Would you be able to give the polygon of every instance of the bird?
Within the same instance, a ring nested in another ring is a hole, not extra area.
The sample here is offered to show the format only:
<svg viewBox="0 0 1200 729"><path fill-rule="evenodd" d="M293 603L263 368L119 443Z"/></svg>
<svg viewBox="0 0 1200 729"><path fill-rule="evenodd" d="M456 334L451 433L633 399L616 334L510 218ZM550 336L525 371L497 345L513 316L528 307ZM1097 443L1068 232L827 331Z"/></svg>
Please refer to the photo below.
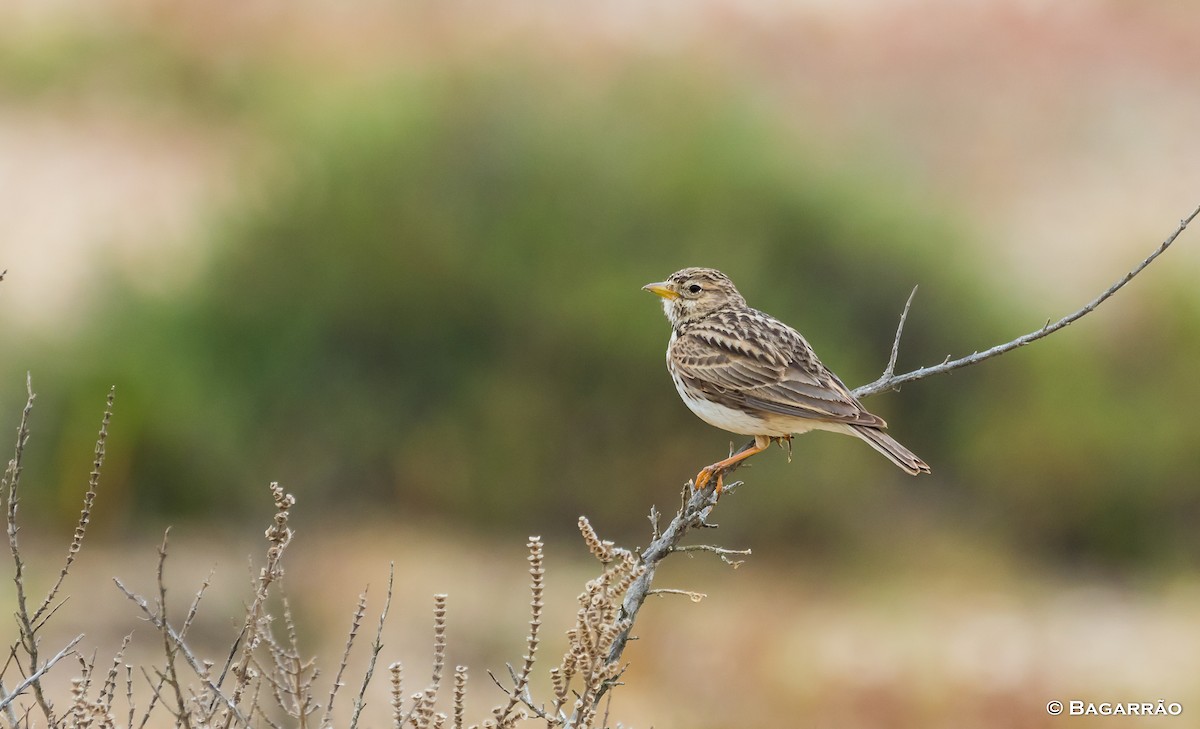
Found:
<svg viewBox="0 0 1200 729"><path fill-rule="evenodd" d="M713 476L717 476L716 495L721 495L723 475L735 464L768 448L775 440L790 447L792 437L816 429L857 436L911 476L931 472L927 464L885 432L885 420L867 411L846 385L820 361L810 344L798 331L768 314L749 307L729 277L714 268L689 267L675 272L664 281L647 284L643 289L659 296L672 330L666 354L667 368L681 398L690 410L708 424L736 434L754 436L753 444L701 470L693 481L696 491L704 489Z"/></svg>

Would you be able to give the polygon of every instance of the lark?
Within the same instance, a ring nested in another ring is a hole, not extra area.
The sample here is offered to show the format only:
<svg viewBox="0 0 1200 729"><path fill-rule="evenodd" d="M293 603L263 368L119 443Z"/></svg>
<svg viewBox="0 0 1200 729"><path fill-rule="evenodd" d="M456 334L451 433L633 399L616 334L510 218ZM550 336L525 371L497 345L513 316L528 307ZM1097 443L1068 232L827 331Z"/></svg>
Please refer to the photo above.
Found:
<svg viewBox="0 0 1200 729"><path fill-rule="evenodd" d="M696 490L704 489L715 474L717 495L723 487L722 476L733 465L768 448L774 440L790 444L792 436L816 429L857 436L909 474L930 473L929 465L887 434L885 420L867 411L844 383L819 360L811 346L799 332L773 317L750 307L727 276L712 268L684 268L662 282L648 284L643 288L661 297L664 311L673 329L667 350L667 366L678 393L689 409L703 421L732 433L753 436L754 444L701 470L693 483Z"/></svg>

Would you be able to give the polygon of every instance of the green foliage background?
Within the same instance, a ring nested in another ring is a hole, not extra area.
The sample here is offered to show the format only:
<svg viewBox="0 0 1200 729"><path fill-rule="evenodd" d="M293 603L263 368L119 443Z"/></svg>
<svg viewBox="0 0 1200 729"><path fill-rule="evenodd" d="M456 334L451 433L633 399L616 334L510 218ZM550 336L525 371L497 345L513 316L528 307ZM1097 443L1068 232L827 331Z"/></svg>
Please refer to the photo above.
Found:
<svg viewBox="0 0 1200 729"><path fill-rule="evenodd" d="M584 512L609 533L643 536L649 504L669 508L684 480L723 453L730 438L694 419L677 399L661 361L669 332L656 301L638 288L686 265L710 265L728 271L751 302L803 330L825 360L852 385L874 379L887 357L897 316L912 285L921 284L902 350L902 369L1013 338L1046 318L972 262L968 231L865 165L832 165L768 106L725 82L650 63L589 83L518 59L462 65L319 93L259 68L231 78L191 66L184 57L156 77L129 82L147 97L200 104L206 112L250 126L273 144L270 183L252 186L207 234L211 250L186 287L166 295L135 294L137 271L115 271L87 333L64 346L12 347L4 360L4 403L19 403L23 371L33 371L41 421L28 456L64 477L44 494L73 505L92 421L110 383L119 391L108 481L107 518L132 527L143 512L227 515L260 496L260 484L273 479L333 512L448 518L521 534L568 528ZM901 536L936 528L1072 564L1171 563L1194 551L1200 452L1188 405L1200 396L1192 365L1200 356L1200 301L1162 263L1113 304L1123 316L1099 314L1029 350L870 400L898 437L933 465L934 477L911 481L861 444L819 433L797 440L793 464L774 451L740 474L750 482L721 522L731 540L747 534L810 554L884 554ZM6 61L7 78L26 94L81 72L71 64Z"/></svg>

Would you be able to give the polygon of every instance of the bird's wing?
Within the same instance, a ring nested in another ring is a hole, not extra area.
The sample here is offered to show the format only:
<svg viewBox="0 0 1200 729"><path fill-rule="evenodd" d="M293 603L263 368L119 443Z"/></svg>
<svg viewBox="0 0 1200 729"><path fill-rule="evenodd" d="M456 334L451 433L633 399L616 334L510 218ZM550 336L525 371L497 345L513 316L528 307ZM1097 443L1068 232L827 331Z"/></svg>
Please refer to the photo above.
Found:
<svg viewBox="0 0 1200 729"><path fill-rule="evenodd" d="M875 427L887 427L882 419L866 411L844 384L819 361L811 348L799 333L767 315L752 310L712 316L679 334L672 345L672 360L677 373L689 384L721 403L747 410L759 410L780 415Z"/></svg>

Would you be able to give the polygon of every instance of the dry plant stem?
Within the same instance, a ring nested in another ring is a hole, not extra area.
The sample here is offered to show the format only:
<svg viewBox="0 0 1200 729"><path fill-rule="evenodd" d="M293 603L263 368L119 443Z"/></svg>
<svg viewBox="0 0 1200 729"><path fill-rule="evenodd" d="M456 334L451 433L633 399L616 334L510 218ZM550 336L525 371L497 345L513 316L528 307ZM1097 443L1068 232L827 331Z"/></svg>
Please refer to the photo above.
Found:
<svg viewBox="0 0 1200 729"><path fill-rule="evenodd" d="M96 496L105 456L105 451L109 425L112 417L115 394L115 386L109 391L94 451L94 459L79 519L63 565L56 581L32 617L35 622L46 613L60 590L66 577L82 546Z"/></svg>
<svg viewBox="0 0 1200 729"><path fill-rule="evenodd" d="M948 359L940 364L920 368L902 375L891 374L899 344L900 332L899 330L893 348L892 362L878 380L855 389L852 393L857 397L862 398L888 390L893 390L905 383L975 364L1024 346L1064 328L1092 311L1123 287L1170 247L1200 213L1200 205L1181 221L1177 227L1149 256L1096 297L1079 309L1055 322L1048 322L1041 328L1010 341L958 359ZM903 315L900 330L903 328ZM908 309L906 304L905 316Z"/></svg>
<svg viewBox="0 0 1200 729"><path fill-rule="evenodd" d="M526 649L520 674L514 673L514 687L509 697L509 702L496 716L497 722L503 725L509 718L516 705L527 692L527 687L534 663L538 646L542 612L544 607L543 595L544 587L544 545L540 536L531 536L527 544L529 555L527 559L530 565L531 616ZM607 559L602 558L604 547L586 520L580 520L587 528L583 531L585 539L593 553L604 562L611 561L611 544L607 545Z"/></svg>
<svg viewBox="0 0 1200 729"><path fill-rule="evenodd" d="M240 661L231 669L235 680L233 692L229 705L231 709L239 704L242 695L251 680L250 671L254 649L264 637L265 606L271 585L283 576L283 571L280 563L282 556L291 540L292 531L288 525L290 508L295 504L294 496L285 493L278 483L271 483L270 488L277 511L272 526L265 532L269 544L266 562L257 579L254 598L248 609L242 632L244 639ZM224 729L229 729L235 718L236 710L226 714L223 724Z"/></svg>
<svg viewBox="0 0 1200 729"><path fill-rule="evenodd" d="M377 626L371 654L358 694L355 700L353 713L349 728L355 729L365 705L365 694L368 686L373 676L378 657L383 647L382 638L383 629L388 615L393 594L394 582L394 561L389 566L389 579L384 603ZM330 701L332 706L332 694Z"/></svg>
<svg viewBox="0 0 1200 729"><path fill-rule="evenodd" d="M675 548L674 552L695 552L702 551L714 553L725 563L736 569L745 562L743 560L733 560L728 557L734 555L749 556L753 553L751 549L730 549L718 547L711 545L688 545Z"/></svg>
<svg viewBox="0 0 1200 729"><path fill-rule="evenodd" d="M623 598L620 619L628 621L629 626L618 635L611 648L608 657L609 664L619 660L627 643L636 616L649 593L659 563L679 547L681 541L692 528L706 525L705 518L717 501L714 491L715 482L714 478L707 489L699 491L691 490L687 500L673 519L641 553L640 560L645 570L631 585ZM744 462L737 462L731 471Z"/></svg>
<svg viewBox="0 0 1200 729"><path fill-rule="evenodd" d="M40 680L57 662L74 653L75 646L85 637L82 633L74 638L56 654L47 660L20 683L15 686L9 695L0 700L0 709L4 710L14 722L10 725L14 727L18 725L15 715L10 713L11 705L26 689L37 684Z"/></svg>
<svg viewBox="0 0 1200 729"><path fill-rule="evenodd" d="M3 680L0 678L0 700L3 704L3 711L10 727L17 727L18 718L12 705L12 703L16 695L9 692Z"/></svg>
<svg viewBox="0 0 1200 729"><path fill-rule="evenodd" d="M132 592L118 579L114 577L114 583L125 596L137 605L149 621L155 628L166 632L177 651L177 654L183 656L189 666L202 680L205 685L213 694L215 702L223 703L241 724L248 725L248 721L233 701L220 690L217 684L213 682L201 661L199 661L185 642L181 633L177 632L167 624L162 622L156 611L151 607L146 599ZM153 681L147 679L159 700L161 699ZM164 685L161 680L158 685Z"/></svg>
<svg viewBox="0 0 1200 729"><path fill-rule="evenodd" d="M894 339L888 362L883 372L882 379L891 378L894 374L894 370L898 356L900 343L905 324L914 298L919 286L914 286L906 302L902 312Z"/></svg>
<svg viewBox="0 0 1200 729"><path fill-rule="evenodd" d="M401 729L403 721L403 665L399 662L394 662L388 666L391 677L391 687L390 691L391 697L392 717L393 729Z"/></svg>
<svg viewBox="0 0 1200 729"><path fill-rule="evenodd" d="M166 589L164 575L169 533L169 528L164 531L164 535L158 551L157 583L158 587L157 610L166 660L165 681L171 688L176 700L176 715L180 724L186 729L190 729L191 723L176 669L175 658L178 651L177 644L173 641L170 633L166 599Z"/></svg>
<svg viewBox="0 0 1200 729"><path fill-rule="evenodd" d="M647 596L656 596L673 595L686 596L694 602L699 602L706 598L708 594L692 591L679 589L665 588L650 589Z"/></svg>
<svg viewBox="0 0 1200 729"><path fill-rule="evenodd" d="M179 632L180 642L187 632L195 618L199 604L212 581L215 571L212 568L194 597L183 625ZM146 726L161 696L161 690L166 680L166 675L160 672L158 683L151 682L152 695L141 721L138 725L139 729ZM130 697L132 696L132 666L127 666L129 683L128 688ZM130 698L130 720L128 726L132 729L134 725L133 717L135 712L133 704ZM206 684L210 684L209 677L204 675ZM126 596L130 595L129 591L125 591ZM124 592L124 586L120 587ZM150 676L146 675L148 681Z"/></svg>
<svg viewBox="0 0 1200 729"><path fill-rule="evenodd" d="M7 505L7 532L10 550L15 564L15 580L18 596L19 608L24 614L25 610L24 581L24 564L19 552L17 518L19 499L19 483L23 468L22 464L24 449L30 434L28 423L36 395L31 391L31 377L27 373L27 400L20 419L14 455L8 462L3 479L4 495Z"/></svg>
<svg viewBox="0 0 1200 729"><path fill-rule="evenodd" d="M349 657L367 607L367 590L360 594L355 611L352 617L352 623L347 638L342 657L329 692L326 706L326 710L322 719L321 726L329 726L337 693L343 685L342 678L349 661Z"/></svg>
<svg viewBox="0 0 1200 729"><path fill-rule="evenodd" d="M160 689L165 683L171 683L175 689L178 712L174 712L180 724L187 725L190 721L175 672L173 657L181 654L212 696L206 709L211 718L218 703L224 706L222 725L229 728L235 721L240 726L248 726L251 722L238 706L241 695L250 683L249 669L253 659L253 648L271 637L261 622L265 619L264 608L269 586L283 576L279 561L293 534L288 526L288 511L294 504L294 498L273 482L271 489L277 510L273 525L267 531L268 547L267 564L262 569L256 581L255 599L247 611L247 618L231 656L236 656L241 637L247 638L238 665L232 668L236 680L233 696L226 695L211 677L211 665L200 662L184 642L182 633L174 630L167 619L163 569L166 553L165 537L160 553L158 606L153 610L147 600L133 593L118 580L114 580L120 590L139 607L152 624L162 632L168 658L167 671L160 674L157 685L147 676L156 700L162 700ZM204 591L202 586L183 625L189 627ZM250 711L253 716L257 702L256 697Z"/></svg>
<svg viewBox="0 0 1200 729"><path fill-rule="evenodd" d="M463 729L464 725L464 714L465 694L468 677L468 667L459 665L455 669L455 681L453 695L453 729Z"/></svg>
<svg viewBox="0 0 1200 729"><path fill-rule="evenodd" d="M27 372L27 401L20 420L14 456L7 465L4 476L5 494L7 501L7 533L15 570L14 577L18 606L16 617L19 629L19 644L28 657L28 670L33 681L29 684L48 724L55 724L52 705L44 693L38 672L39 642L33 620L30 615L24 581L24 563L19 551L17 517L19 502L19 487L24 449L29 437L29 418L36 395L32 392L31 375Z"/></svg>
<svg viewBox="0 0 1200 729"><path fill-rule="evenodd" d="M30 687L48 723L54 724L53 705L44 694L40 679L46 667L39 669L39 631L62 604L54 604L59 592L82 546L95 497L104 457L104 450L108 425L111 418L114 392L110 390L97 444L94 463L80 516L64 564L55 582L36 609L30 614L24 576L25 566L19 550L17 517L19 504L19 488L24 448L29 436L29 418L35 398L31 384L31 376L27 373L27 401L22 413L14 456L7 464L0 493L7 501L6 517L10 552L13 558L18 607L16 614L20 636L18 644L28 657L29 678L10 694L0 685L0 702L5 702L6 716L11 722L15 719L9 700ZM10 657L15 657L18 645L14 645Z"/></svg>

